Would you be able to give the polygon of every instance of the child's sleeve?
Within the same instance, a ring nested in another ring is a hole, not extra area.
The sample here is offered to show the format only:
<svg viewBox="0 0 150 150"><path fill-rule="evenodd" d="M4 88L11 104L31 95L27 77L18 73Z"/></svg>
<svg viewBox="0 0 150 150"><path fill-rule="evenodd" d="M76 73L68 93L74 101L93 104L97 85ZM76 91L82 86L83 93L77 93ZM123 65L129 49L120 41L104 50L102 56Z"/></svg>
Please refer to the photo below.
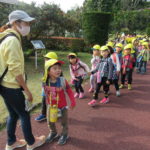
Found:
<svg viewBox="0 0 150 150"><path fill-rule="evenodd" d="M92 73L90 74L94 74L98 71L100 64L101 63L97 64L96 68L90 72Z"/></svg>
<svg viewBox="0 0 150 150"><path fill-rule="evenodd" d="M119 72L121 68L121 65L119 59L119 57L116 53L116 58L117 70Z"/></svg>
<svg viewBox="0 0 150 150"><path fill-rule="evenodd" d="M109 69L108 76L108 80L111 80L113 75L113 66L112 59L109 59L108 63Z"/></svg>
<svg viewBox="0 0 150 150"><path fill-rule="evenodd" d="M75 78L75 76L72 70L71 65L69 65L70 73L72 79L74 80Z"/></svg>
<svg viewBox="0 0 150 150"><path fill-rule="evenodd" d="M86 72L90 72L90 70L89 66L81 61L80 62L81 66L85 68Z"/></svg>
<svg viewBox="0 0 150 150"><path fill-rule="evenodd" d="M66 86L66 92L68 96L71 103L71 105L73 108L76 104L73 91L72 90L67 81L68 80L65 80Z"/></svg>

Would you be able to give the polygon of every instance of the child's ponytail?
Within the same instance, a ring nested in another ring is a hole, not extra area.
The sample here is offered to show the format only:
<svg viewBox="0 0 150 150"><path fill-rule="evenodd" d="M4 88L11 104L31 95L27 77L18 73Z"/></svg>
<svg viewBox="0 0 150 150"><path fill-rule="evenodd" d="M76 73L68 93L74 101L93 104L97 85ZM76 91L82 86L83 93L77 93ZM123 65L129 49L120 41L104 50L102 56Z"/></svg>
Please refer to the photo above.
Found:
<svg viewBox="0 0 150 150"><path fill-rule="evenodd" d="M11 28L11 25L9 24L7 24L1 27L0 28L0 32L3 32L9 28Z"/></svg>

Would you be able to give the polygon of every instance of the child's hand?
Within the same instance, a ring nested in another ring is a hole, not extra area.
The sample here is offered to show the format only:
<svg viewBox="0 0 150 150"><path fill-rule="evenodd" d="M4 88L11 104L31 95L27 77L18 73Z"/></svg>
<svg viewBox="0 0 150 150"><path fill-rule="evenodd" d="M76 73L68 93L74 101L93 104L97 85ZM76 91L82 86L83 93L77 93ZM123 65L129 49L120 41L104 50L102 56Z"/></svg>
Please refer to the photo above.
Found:
<svg viewBox="0 0 150 150"><path fill-rule="evenodd" d="M91 72L88 72L89 77L91 74Z"/></svg>
<svg viewBox="0 0 150 150"><path fill-rule="evenodd" d="M119 77L120 71L115 72L117 73L117 77L118 75Z"/></svg>
<svg viewBox="0 0 150 150"><path fill-rule="evenodd" d="M110 82L109 79L108 81L107 79L106 84L108 84L109 86Z"/></svg>
<svg viewBox="0 0 150 150"><path fill-rule="evenodd" d="M126 70L124 68L123 73L124 74L126 74Z"/></svg>
<svg viewBox="0 0 150 150"><path fill-rule="evenodd" d="M76 78L74 80L78 81L80 80Z"/></svg>

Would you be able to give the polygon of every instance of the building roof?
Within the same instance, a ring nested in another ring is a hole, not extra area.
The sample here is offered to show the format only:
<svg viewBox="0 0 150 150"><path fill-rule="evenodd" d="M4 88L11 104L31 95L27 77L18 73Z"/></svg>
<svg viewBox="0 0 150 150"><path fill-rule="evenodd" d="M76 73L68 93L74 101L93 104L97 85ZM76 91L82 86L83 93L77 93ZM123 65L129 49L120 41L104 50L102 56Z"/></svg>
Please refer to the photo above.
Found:
<svg viewBox="0 0 150 150"><path fill-rule="evenodd" d="M18 4L20 2L17 0L0 0L0 4L1 3L14 4Z"/></svg>

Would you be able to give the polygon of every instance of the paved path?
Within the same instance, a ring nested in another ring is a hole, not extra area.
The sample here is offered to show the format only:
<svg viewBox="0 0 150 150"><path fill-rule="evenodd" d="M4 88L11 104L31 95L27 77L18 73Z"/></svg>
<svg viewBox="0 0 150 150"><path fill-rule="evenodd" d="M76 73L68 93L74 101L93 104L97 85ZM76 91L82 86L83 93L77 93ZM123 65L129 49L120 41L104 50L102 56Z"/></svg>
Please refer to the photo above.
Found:
<svg viewBox="0 0 150 150"><path fill-rule="evenodd" d="M56 142L50 144L46 144L36 150L99 150L150 150L150 73L146 75L138 75L134 74L133 90L129 92L126 88L122 90L122 97L118 98L113 94L110 96L111 102L105 105L101 105L95 108L88 107L87 104L92 97L92 94L86 92L87 98L82 100L77 100L77 106L75 110L71 111L69 116L70 130L70 139L65 146L58 146ZM40 134L48 135L49 130L48 130L46 122L38 123L34 121L35 115L32 115L32 123L33 131L34 135L42 135ZM0 133L0 150L4 150L6 138L6 132L5 130ZM17 132L18 137L23 137L19 126ZM85 88L87 92L88 87L88 83L85 83ZM110 92L114 93L114 87L112 87ZM100 94L100 98L102 98L103 94ZM20 150L25 150L25 148L21 148ZM150 65L148 71L150 72Z"/></svg>

